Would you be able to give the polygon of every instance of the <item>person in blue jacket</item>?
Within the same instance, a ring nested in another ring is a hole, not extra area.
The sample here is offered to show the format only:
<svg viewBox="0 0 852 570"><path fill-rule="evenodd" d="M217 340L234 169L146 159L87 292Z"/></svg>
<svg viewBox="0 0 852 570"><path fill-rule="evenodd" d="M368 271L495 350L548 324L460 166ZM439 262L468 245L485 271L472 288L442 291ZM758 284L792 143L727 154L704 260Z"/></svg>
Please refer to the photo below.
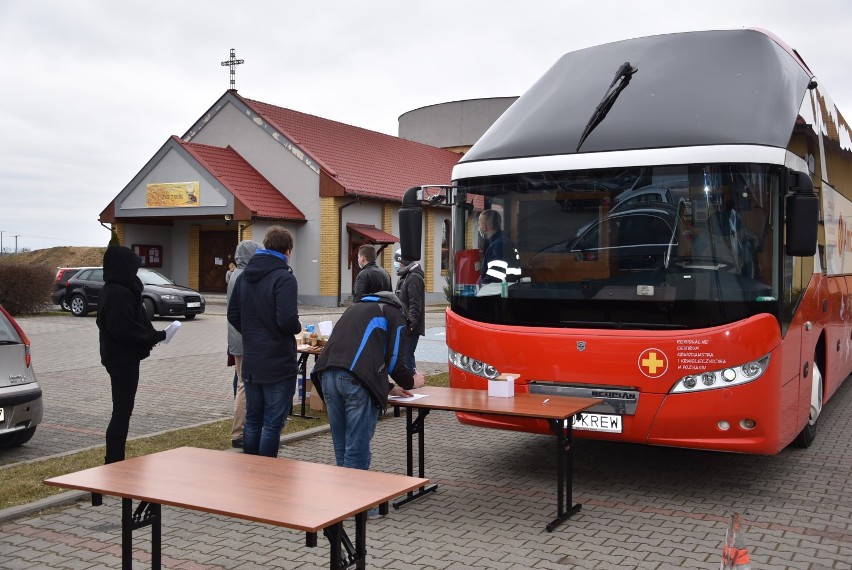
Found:
<svg viewBox="0 0 852 570"><path fill-rule="evenodd" d="M372 456L370 445L380 413L387 407L388 395L411 395L408 390L421 387L426 383L422 373L412 373L404 363L407 324L402 305L398 298L392 292L378 292L363 297L348 308L339 319L311 374L313 383L326 405L337 465L365 470L369 468ZM388 374L397 384L388 383Z"/></svg>
<svg viewBox="0 0 852 570"><path fill-rule="evenodd" d="M289 265L289 260L294 244L292 234L284 227L271 225L264 238L263 249L257 249L234 284L227 310L227 320L243 337L243 356L241 370L246 402L246 416L243 434L243 451L247 454L276 457L280 444L280 436L290 410L296 387L297 369L297 356L295 335L301 331L297 305L297 281Z"/></svg>

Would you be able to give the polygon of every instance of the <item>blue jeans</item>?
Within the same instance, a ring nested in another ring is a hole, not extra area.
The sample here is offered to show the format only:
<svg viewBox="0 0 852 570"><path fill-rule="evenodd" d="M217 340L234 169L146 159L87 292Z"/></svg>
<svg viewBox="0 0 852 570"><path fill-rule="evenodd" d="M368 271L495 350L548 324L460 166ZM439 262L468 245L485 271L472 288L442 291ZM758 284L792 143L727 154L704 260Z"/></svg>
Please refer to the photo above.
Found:
<svg viewBox="0 0 852 570"><path fill-rule="evenodd" d="M419 341L420 335L415 333L406 335L407 340L406 349L404 357L404 364L412 373L412 374L416 372L415 352Z"/></svg>
<svg viewBox="0 0 852 570"><path fill-rule="evenodd" d="M379 409L373 402L368 392L348 370L333 368L322 371L320 380L330 426L337 465L341 466L367 470L371 462L370 442L374 434L379 415Z"/></svg>
<svg viewBox="0 0 852 570"><path fill-rule="evenodd" d="M247 380L243 381L246 400L246 417L243 435L243 451L247 454L277 457L280 444L280 437L292 404L296 386L296 378L294 376L278 382L261 384Z"/></svg>

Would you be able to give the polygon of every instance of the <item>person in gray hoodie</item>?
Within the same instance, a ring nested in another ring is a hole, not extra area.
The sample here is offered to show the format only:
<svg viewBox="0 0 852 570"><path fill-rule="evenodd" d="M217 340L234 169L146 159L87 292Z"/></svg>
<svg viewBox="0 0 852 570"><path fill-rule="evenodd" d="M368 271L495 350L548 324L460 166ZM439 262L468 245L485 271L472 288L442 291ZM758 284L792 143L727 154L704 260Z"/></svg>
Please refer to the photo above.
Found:
<svg viewBox="0 0 852 570"><path fill-rule="evenodd" d="M243 448L243 433L246 411L244 387L241 370L243 355L243 347L242 334L228 322L227 342L228 346L228 354L234 357L235 373L235 386L234 415L231 436L232 448ZM228 273L227 302L230 301L237 278L242 272L257 249L263 248L260 244L251 240L244 240L237 245L234 256L235 268Z"/></svg>

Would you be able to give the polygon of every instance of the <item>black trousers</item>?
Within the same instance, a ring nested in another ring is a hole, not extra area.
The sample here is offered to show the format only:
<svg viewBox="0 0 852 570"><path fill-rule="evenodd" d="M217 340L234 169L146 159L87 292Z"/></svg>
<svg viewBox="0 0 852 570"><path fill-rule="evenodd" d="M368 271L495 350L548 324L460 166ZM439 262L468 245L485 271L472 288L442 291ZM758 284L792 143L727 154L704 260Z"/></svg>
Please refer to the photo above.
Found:
<svg viewBox="0 0 852 570"><path fill-rule="evenodd" d="M139 381L140 369L140 361L134 363L117 366L107 366L106 369L110 376L113 408L111 418L106 433L106 447L105 464L125 460L125 449L129 428L130 419L133 411Z"/></svg>

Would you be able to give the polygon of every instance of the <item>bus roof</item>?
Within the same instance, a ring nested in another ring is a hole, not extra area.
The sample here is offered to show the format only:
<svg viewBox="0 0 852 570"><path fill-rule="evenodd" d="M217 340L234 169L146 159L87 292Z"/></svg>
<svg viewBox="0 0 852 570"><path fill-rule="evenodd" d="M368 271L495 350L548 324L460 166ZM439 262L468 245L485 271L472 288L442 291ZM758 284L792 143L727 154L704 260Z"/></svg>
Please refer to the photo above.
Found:
<svg viewBox="0 0 852 570"><path fill-rule="evenodd" d="M601 45L566 54L495 122L458 164L492 160L630 150L715 145L752 145L786 148L804 96L812 77L802 62L764 31L744 30L690 32L639 38ZM607 93L611 93L625 62L635 70L610 102L610 108L595 126L592 118Z"/></svg>

